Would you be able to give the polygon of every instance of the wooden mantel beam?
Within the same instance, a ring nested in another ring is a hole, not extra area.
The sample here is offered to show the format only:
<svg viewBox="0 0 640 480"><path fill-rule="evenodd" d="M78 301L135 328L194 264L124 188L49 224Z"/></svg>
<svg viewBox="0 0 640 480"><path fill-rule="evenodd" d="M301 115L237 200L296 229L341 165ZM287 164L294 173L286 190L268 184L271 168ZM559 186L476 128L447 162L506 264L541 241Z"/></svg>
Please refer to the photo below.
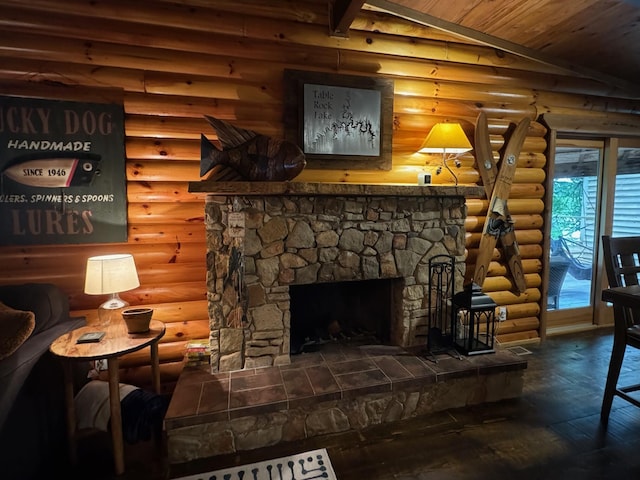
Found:
<svg viewBox="0 0 640 480"><path fill-rule="evenodd" d="M333 36L347 37L350 26L364 4L366 0L330 0L329 5L329 10L330 34Z"/></svg>
<svg viewBox="0 0 640 480"><path fill-rule="evenodd" d="M297 182L288 181L282 182L255 181L220 182L204 180L189 182L189 192L196 193L205 193L217 195L262 196L382 196L435 197L451 197L462 196L466 198L483 198L485 194L483 187L472 185L458 185L454 186L442 185L379 184L331 183Z"/></svg>

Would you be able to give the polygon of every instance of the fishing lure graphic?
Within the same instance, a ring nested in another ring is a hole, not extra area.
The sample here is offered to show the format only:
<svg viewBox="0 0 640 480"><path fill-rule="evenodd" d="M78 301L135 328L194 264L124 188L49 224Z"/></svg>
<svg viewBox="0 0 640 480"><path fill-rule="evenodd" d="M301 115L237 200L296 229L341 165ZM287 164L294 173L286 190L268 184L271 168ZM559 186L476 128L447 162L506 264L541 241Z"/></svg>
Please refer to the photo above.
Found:
<svg viewBox="0 0 640 480"><path fill-rule="evenodd" d="M75 157L64 157L25 159L15 162L5 168L2 172L2 176L10 179L15 182L31 187L56 188L83 186L91 185L95 176L99 175L100 155L86 155Z"/></svg>

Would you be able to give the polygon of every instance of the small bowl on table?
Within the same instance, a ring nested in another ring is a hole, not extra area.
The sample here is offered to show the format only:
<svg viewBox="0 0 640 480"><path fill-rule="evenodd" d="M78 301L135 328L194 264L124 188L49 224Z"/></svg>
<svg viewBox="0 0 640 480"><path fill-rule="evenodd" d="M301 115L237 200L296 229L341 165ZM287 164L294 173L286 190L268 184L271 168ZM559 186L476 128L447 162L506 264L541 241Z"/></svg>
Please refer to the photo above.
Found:
<svg viewBox="0 0 640 480"><path fill-rule="evenodd" d="M127 328L128 333L144 333L148 332L154 309L146 307L137 307L135 308L130 308L126 309L121 313Z"/></svg>

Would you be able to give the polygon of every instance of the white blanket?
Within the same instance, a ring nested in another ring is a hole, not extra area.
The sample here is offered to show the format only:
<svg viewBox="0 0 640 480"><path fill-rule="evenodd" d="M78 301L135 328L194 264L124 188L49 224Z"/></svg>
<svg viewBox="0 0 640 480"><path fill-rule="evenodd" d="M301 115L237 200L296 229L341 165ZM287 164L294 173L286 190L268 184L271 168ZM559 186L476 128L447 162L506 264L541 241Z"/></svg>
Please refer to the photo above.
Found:
<svg viewBox="0 0 640 480"><path fill-rule="evenodd" d="M99 380L92 380L83 387L78 393L75 398L76 424L78 429L92 428L107 431L110 418L109 391L109 386L108 382ZM120 383L119 388L120 400L139 387Z"/></svg>

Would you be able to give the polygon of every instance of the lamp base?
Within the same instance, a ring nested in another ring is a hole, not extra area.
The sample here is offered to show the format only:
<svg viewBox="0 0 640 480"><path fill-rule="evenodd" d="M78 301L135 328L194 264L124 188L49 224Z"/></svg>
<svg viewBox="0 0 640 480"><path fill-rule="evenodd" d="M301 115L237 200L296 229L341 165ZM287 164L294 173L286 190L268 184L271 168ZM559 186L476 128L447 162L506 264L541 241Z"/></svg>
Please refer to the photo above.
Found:
<svg viewBox="0 0 640 480"><path fill-rule="evenodd" d="M119 297L118 293L112 293L110 298L98 307L98 314L99 324L102 325L107 326L117 321L121 321L121 315L123 310L129 306L129 303Z"/></svg>
<svg viewBox="0 0 640 480"><path fill-rule="evenodd" d="M453 160L456 168L460 168L460 161L458 160L459 154L449 154L443 153L442 158L442 166L438 166L436 171L436 175L442 174L442 167L444 167L449 173L453 179L455 185L458 185L458 177L450 167L447 162Z"/></svg>

